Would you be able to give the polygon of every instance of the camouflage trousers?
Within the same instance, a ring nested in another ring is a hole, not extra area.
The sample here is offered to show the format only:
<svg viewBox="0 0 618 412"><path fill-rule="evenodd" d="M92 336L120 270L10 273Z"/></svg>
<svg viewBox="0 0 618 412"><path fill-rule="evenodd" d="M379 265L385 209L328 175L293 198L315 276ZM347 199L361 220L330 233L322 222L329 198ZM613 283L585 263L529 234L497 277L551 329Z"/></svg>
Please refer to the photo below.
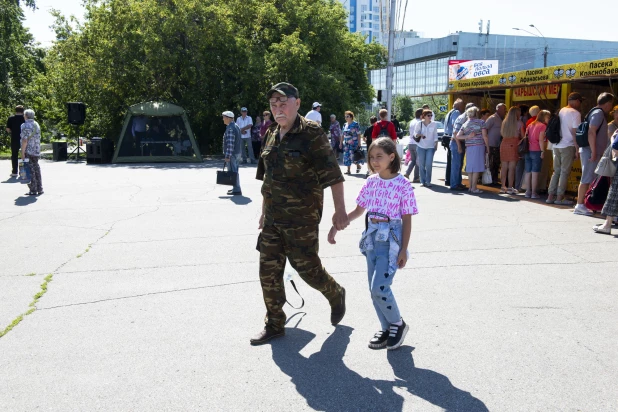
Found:
<svg viewBox="0 0 618 412"><path fill-rule="evenodd" d="M332 278L324 268L318 255L319 245L318 226L300 226L292 227L273 225L269 225L264 227L258 239L257 249L260 253L260 279L266 310L265 323L275 329L283 329L286 321L286 316L283 310L286 299L284 283L284 273L286 262L286 257L302 279L311 287L321 292L332 305L338 302L342 292L341 286Z"/></svg>

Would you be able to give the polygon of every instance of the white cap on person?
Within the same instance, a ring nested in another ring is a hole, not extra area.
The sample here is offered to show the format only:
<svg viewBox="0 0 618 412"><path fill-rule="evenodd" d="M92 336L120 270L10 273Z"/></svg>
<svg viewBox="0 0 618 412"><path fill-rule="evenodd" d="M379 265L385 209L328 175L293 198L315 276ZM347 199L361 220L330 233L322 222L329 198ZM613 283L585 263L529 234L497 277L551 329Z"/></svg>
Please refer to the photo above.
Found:
<svg viewBox="0 0 618 412"><path fill-rule="evenodd" d="M321 107L321 104L318 102L314 102L312 106L313 110L314 109L318 107Z"/></svg>
<svg viewBox="0 0 618 412"><path fill-rule="evenodd" d="M228 117L233 119L234 117L234 113L231 111L224 111L222 114L222 116Z"/></svg>

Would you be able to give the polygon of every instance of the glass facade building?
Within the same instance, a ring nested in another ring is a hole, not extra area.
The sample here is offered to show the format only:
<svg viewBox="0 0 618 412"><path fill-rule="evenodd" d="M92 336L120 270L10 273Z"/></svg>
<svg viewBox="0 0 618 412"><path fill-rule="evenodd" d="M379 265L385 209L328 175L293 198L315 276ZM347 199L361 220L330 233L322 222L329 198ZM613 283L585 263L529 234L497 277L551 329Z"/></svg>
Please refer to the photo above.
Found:
<svg viewBox="0 0 618 412"><path fill-rule="evenodd" d="M393 94L413 96L430 93L438 93L446 90L448 85L448 61L456 57L452 56L399 65L394 66ZM386 90L386 69L370 71L370 82L376 90Z"/></svg>
<svg viewBox="0 0 618 412"><path fill-rule="evenodd" d="M498 60L499 73L539 68L544 66L544 51L547 50L547 66L553 66L595 60L618 56L618 42L570 39L544 38L529 36L516 36L469 33L461 32L437 39L422 39L426 41L395 50L395 60L393 90L394 95L418 96L445 92L448 88L448 60ZM371 83L375 90L386 90L386 69L370 71L368 75Z"/></svg>

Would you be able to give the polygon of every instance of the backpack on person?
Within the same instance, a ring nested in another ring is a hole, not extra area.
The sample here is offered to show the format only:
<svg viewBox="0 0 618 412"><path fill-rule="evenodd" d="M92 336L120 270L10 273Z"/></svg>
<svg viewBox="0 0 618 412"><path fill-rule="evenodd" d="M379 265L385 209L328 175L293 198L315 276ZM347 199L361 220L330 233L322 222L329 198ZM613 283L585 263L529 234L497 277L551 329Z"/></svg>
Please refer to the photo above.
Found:
<svg viewBox="0 0 618 412"><path fill-rule="evenodd" d="M561 139L561 125L559 115L555 114L551 114L550 118L547 125L545 133L547 140L553 144L558 144Z"/></svg>
<svg viewBox="0 0 618 412"><path fill-rule="evenodd" d="M603 110L596 106L595 108L591 109L585 117L583 122L579 125L576 131L576 142L579 147L589 147L588 134L590 125L589 120L590 115L596 110ZM603 114L603 120L601 126L605 120L604 112Z"/></svg>
<svg viewBox="0 0 618 412"><path fill-rule="evenodd" d="M388 126L389 122L387 120L383 127L382 122L377 123L379 124L380 130L377 136L377 138L386 137L391 138L391 137L388 131Z"/></svg>
<svg viewBox="0 0 618 412"><path fill-rule="evenodd" d="M584 203L585 207L592 211L601 212L606 201L611 184L611 180L609 177L601 176L597 176L590 186L588 190L585 195Z"/></svg>

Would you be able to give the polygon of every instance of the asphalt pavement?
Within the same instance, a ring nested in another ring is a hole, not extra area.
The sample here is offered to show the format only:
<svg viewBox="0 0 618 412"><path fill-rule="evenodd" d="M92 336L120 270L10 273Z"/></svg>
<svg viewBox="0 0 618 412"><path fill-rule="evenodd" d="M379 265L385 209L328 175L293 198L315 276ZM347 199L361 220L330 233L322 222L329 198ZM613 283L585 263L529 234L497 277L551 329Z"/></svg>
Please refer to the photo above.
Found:
<svg viewBox="0 0 618 412"><path fill-rule="evenodd" d="M326 269L347 289L347 313L339 327L330 326L328 302L300 280L296 283L307 304L301 311L286 307L289 319L285 337L255 348L248 340L263 327L264 309L258 275L258 254L255 250L261 206L260 182L254 180L255 166L242 166L240 173L243 196L226 196L227 187L214 185L218 160L198 164L102 165L41 161L45 195L28 198L26 186L8 177L0 179L0 377L0 411L273 411L277 410L370 411L614 411L618 409L618 279L616 270L618 238L594 233L591 228L597 219L573 215L571 210L508 195L453 193L443 187L445 154L440 147L436 156L432 189L414 184L420 213L414 217L408 267L397 272L393 288L410 332L399 351L369 350L366 345L379 326L369 297L365 261L358 249L362 218L337 236L337 246L325 242L334 206L328 189L321 229L321 255ZM346 178L345 194L349 210L365 179L363 173ZM300 299L288 288L289 301L296 306ZM0 170L9 171L10 161L0 161Z"/></svg>

